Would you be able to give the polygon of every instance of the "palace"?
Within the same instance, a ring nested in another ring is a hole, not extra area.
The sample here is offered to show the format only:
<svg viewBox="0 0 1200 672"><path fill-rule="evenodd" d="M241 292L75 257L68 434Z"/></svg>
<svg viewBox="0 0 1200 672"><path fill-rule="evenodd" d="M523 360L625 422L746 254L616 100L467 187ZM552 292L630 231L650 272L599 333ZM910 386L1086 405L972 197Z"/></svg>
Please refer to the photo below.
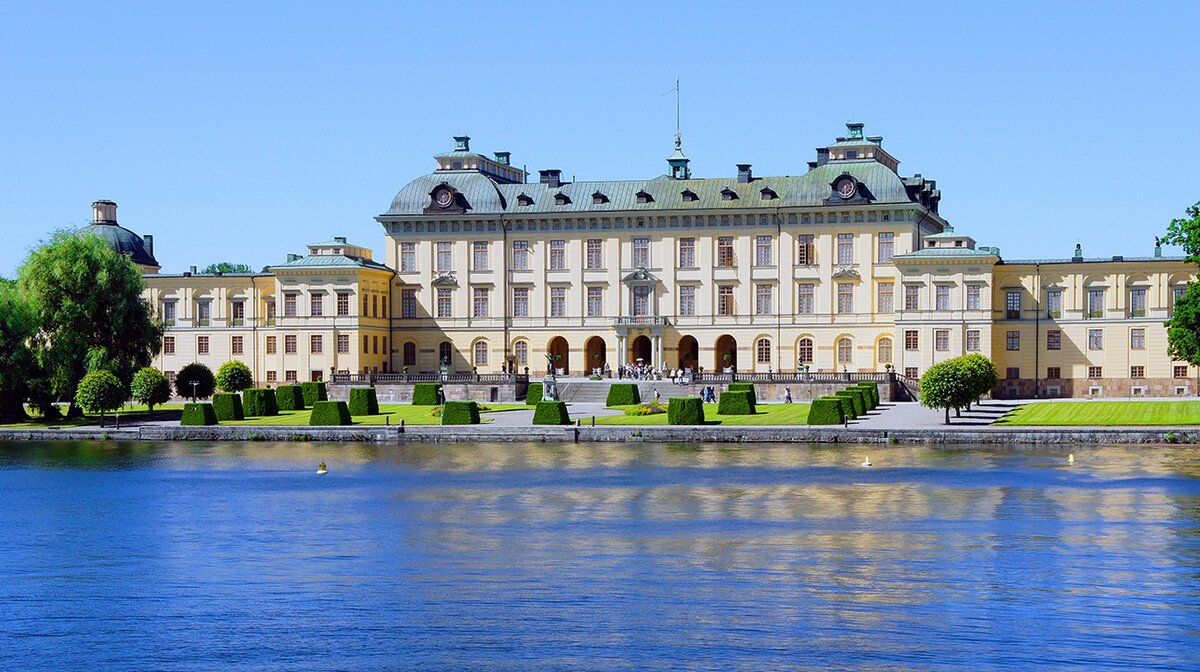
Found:
<svg viewBox="0 0 1200 672"><path fill-rule="evenodd" d="M115 204L97 201L95 229L146 268L147 296L168 327L157 366L169 373L194 360L216 367L233 357L247 362L260 384L321 378L335 372L538 371L548 359L566 376L593 375L629 362L695 370L776 373L895 370L913 378L938 361L977 351L993 358L1002 377L996 396L1158 396L1196 393L1193 368L1167 357L1164 321L1196 270L1180 257L1164 257L1156 244L1146 257L1087 258L1079 247L1067 258L1005 260L998 247L980 246L940 217L937 183L918 174L904 178L879 136L864 136L862 123L849 123L846 136L821 149L799 176L759 177L744 163L725 178L694 178L678 139L665 174L648 180L567 182L561 170L541 170L535 183L503 151L487 157L471 150L468 137L456 137L454 150L435 157L436 170L405 185L377 220L385 230L386 264L372 260L370 250L340 238L308 246L308 253L255 274L159 274L150 237L113 236Z"/></svg>

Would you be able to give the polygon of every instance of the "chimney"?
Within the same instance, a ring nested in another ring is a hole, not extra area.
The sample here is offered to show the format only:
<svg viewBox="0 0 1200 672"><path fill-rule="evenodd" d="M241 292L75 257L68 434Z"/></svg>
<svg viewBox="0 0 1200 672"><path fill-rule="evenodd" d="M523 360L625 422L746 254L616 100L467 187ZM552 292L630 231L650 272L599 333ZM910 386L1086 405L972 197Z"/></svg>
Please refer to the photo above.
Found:
<svg viewBox="0 0 1200 672"><path fill-rule="evenodd" d="M115 202L105 199L100 199L92 203L93 211L93 222L99 224L116 224L117 221L115 213L117 206Z"/></svg>
<svg viewBox="0 0 1200 672"><path fill-rule="evenodd" d="M539 170L540 182L551 188L558 188L561 184L561 170L557 169L551 169L547 170Z"/></svg>
<svg viewBox="0 0 1200 672"><path fill-rule="evenodd" d="M817 156L817 166L825 165L829 159L829 148L816 148Z"/></svg>
<svg viewBox="0 0 1200 672"><path fill-rule="evenodd" d="M506 151L496 152L494 154L496 163L506 166L511 166L510 161L511 153Z"/></svg>
<svg viewBox="0 0 1200 672"><path fill-rule="evenodd" d="M193 265L189 267L189 273L193 275L197 273L197 266Z"/></svg>
<svg viewBox="0 0 1200 672"><path fill-rule="evenodd" d="M301 258L299 254L289 253L287 255L287 264L298 260Z"/></svg>
<svg viewBox="0 0 1200 672"><path fill-rule="evenodd" d="M455 151L469 151L469 144L470 136L454 136L455 146Z"/></svg>
<svg viewBox="0 0 1200 672"><path fill-rule="evenodd" d="M153 235L149 234L143 236L144 244L147 252L152 259L154 255L154 242Z"/></svg>
<svg viewBox="0 0 1200 672"><path fill-rule="evenodd" d="M737 164L738 174L737 179L739 183L750 183L752 180L751 164Z"/></svg>

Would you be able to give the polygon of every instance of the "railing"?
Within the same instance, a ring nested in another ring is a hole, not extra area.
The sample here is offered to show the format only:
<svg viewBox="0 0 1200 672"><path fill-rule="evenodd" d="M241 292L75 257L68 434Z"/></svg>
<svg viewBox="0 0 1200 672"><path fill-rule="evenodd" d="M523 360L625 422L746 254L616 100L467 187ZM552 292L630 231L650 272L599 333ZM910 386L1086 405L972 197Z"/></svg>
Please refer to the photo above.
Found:
<svg viewBox="0 0 1200 672"><path fill-rule="evenodd" d="M330 379L331 383L366 384L397 384L425 382L439 382L495 384L528 383L528 376L524 374L479 374L468 372L456 372L444 374L423 372L416 373L388 372L386 373L343 373L333 374Z"/></svg>
<svg viewBox="0 0 1200 672"><path fill-rule="evenodd" d="M695 383L750 382L809 383L859 382L864 381L885 382L889 381L892 374L885 372L811 372L807 373L785 372L753 372L749 373L734 372L730 373L694 373L690 376Z"/></svg>
<svg viewBox="0 0 1200 672"><path fill-rule="evenodd" d="M622 316L614 318L613 327L623 327L634 326L638 327L655 326L670 326L667 318L663 316Z"/></svg>

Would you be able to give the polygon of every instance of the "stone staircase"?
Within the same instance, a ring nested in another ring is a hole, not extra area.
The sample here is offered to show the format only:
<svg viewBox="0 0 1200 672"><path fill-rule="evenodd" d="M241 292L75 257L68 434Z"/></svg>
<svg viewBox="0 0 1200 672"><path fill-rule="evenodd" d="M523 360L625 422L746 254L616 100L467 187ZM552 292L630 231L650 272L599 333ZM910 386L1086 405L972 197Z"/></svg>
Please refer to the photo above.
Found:
<svg viewBox="0 0 1200 672"><path fill-rule="evenodd" d="M670 398L700 395L701 385L674 385L669 380L659 381L640 381L606 380L600 381L559 379L558 386L560 399L569 403L595 403L602 404L606 402L610 386L615 383L635 382L638 386L640 396L643 402L653 401L655 388L659 392L661 403L666 404Z"/></svg>

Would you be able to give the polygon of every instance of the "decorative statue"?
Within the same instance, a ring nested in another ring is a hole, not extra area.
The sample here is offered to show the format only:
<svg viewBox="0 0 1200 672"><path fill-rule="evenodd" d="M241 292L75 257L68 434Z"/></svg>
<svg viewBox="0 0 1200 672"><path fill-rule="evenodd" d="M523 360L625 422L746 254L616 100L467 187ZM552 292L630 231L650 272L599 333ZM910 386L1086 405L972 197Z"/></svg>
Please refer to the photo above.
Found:
<svg viewBox="0 0 1200 672"><path fill-rule="evenodd" d="M552 355L547 354L545 356L547 360L547 375L553 375L554 371L554 359Z"/></svg>

